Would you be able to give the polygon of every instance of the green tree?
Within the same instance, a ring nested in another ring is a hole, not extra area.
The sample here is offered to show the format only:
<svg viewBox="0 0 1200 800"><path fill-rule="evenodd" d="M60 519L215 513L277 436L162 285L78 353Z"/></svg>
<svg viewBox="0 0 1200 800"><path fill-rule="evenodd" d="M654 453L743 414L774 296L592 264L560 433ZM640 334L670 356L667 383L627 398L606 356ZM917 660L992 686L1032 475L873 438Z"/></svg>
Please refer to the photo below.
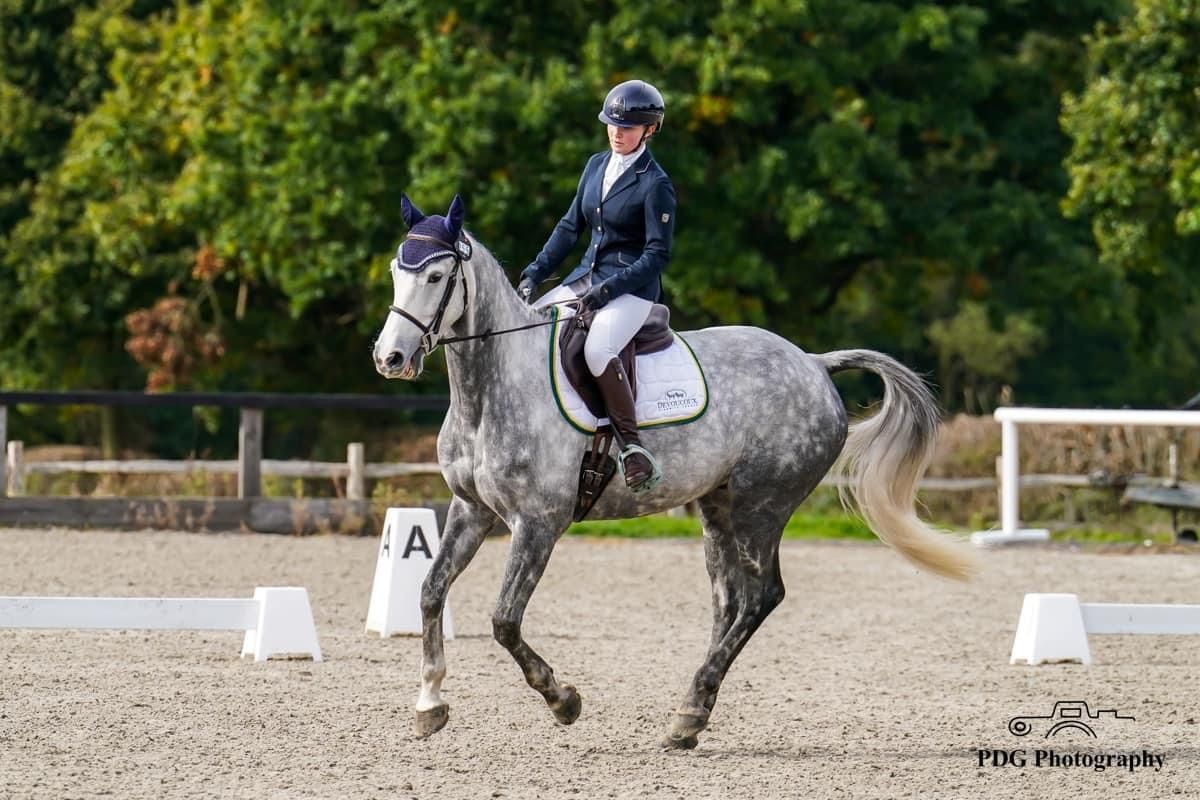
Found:
<svg viewBox="0 0 1200 800"><path fill-rule="evenodd" d="M62 162L76 122L91 111L111 83L107 69L112 50L104 31L115 19L144 20L172 4L163 0L101 0L90 2L67 2L63 0L3 0L0 4L0 248L6 253L0 271L0 294L8 308L0 312L0 363L7 388L31 385L72 385L75 374L59 379L60 370L78 356L96 358L109 370L124 360L106 355L66 336L53 327L63 305L82 302L90 287L78 284L44 303L23 307L24 284L31 276L22 267L33 255L8 237L14 228L31 215L38 186L51 180ZM51 324L40 330L32 317L44 313ZM61 208L60 216L71 212ZM83 266L80 259L71 266Z"/></svg>
<svg viewBox="0 0 1200 800"><path fill-rule="evenodd" d="M1068 164L1072 182L1064 206L1069 214L1090 220L1103 264L1118 274L1125 285L1133 348L1138 356L1138 368L1132 372L1138 397L1166 404L1176 403L1193 393L1200 378L1200 202L1200 111L1195 91L1200 82L1200 3L1184 0L1136 0L1134 13L1122 19L1119 25L1099 26L1088 42L1089 81L1084 91L1067 96L1061 123L1073 141Z"/></svg>
<svg viewBox="0 0 1200 800"><path fill-rule="evenodd" d="M962 408L971 413L990 413L1018 377L1018 363L1033 353L1043 340L1043 333L1026 314L1008 314L998 330L992 323L983 305L967 300L953 317L936 321L929 326L928 335L937 350L940 381L946 401L958 401L960 393Z"/></svg>
<svg viewBox="0 0 1200 800"><path fill-rule="evenodd" d="M682 323L745 322L768 325L813 350L855 345L877 346L927 369L937 362L926 332L931 322L953 315L965 299L984 304L998 317L1022 309L1045 334L1043 348L1025 371L1021 396L1066 401L1090 378L1072 354L1094 343L1107 350L1125 334L1119 282L1096 258L1084 223L1064 219L1057 205L1068 184L1062 162L1069 144L1056 125L1063 89L1083 85L1081 35L1120 10L1117 2L990 3L792 2L761 1L693 3L686 12L662 4L619 3L616 11L590 30L582 69L596 87L632 74L660 75L670 108L658 155L676 180L680 198L678 247L667 281Z"/></svg>
<svg viewBox="0 0 1200 800"><path fill-rule="evenodd" d="M386 263L402 233L396 211L401 190L430 212L461 190L469 201L468 225L515 274L533 256L570 200L587 154L605 147L596 111L607 87L634 74L652 79L668 97L667 124L654 150L675 180L680 199L677 251L666 280L678 327L742 321L766 325L815 350L850 345L877 346L930 370L939 359L926 331L971 300L998 321L1019 313L1045 334L1041 351L1023 351L1021 398L1051 400L1088 388L1108 392L1121 381L1090 370L1081 353L1113 351L1129 365L1121 270L1097 261L1085 220L1064 220L1057 205L1066 188L1058 100L1064 90L1083 86L1081 33L1115 17L1117 2L962 3L951 6L878 0L710 0L689 4L615 0L600 7L574 0L547 17L541 4L476 0L469 4L200 1L147 17L119 5L98 6L89 29L108 87L73 124L66 147L40 179L4 244L8 302L0 306L0 365L11 385L140 386L149 370L167 385L303 390L379 389L365 352L387 306ZM181 354L136 338L161 329L205 353ZM159 307L173 315L164 328L152 319L128 315ZM430 382L398 390L440 390Z"/></svg>

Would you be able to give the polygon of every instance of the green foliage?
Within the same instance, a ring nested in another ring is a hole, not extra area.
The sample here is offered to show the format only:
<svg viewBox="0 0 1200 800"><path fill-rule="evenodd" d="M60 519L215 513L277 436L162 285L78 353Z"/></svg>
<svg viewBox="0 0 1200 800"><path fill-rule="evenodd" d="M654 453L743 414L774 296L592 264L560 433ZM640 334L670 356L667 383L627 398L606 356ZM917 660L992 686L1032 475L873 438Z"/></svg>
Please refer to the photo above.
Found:
<svg viewBox="0 0 1200 800"><path fill-rule="evenodd" d="M1200 80L1200 6L1189 0L1136 0L1134 13L1122 19L1119 25L1099 27L1088 42L1089 81L1085 91L1066 95L1062 123L1073 141L1068 163L1072 182L1064 205L1069 214L1090 218L1103 263L1122 277L1135 348L1142 362L1134 376L1158 381L1150 396L1160 402L1177 402L1195 391L1195 377L1200 366L1200 162L1200 113L1195 90Z"/></svg>
<svg viewBox="0 0 1200 800"><path fill-rule="evenodd" d="M940 374L944 397L954 398L956 388L961 387L963 408L972 413L987 413L995 409L1003 388L1016 381L1018 362L1032 354L1044 338L1041 329L1025 314L1007 314L1002 329L996 330L989 319L986 308L978 302L966 301L952 318L936 321L929 326L928 335L939 355Z"/></svg>
<svg viewBox="0 0 1200 800"><path fill-rule="evenodd" d="M366 351L388 304L386 264L402 233L396 210L401 190L434 213L460 190L469 202L468 224L514 274L532 258L570 199L586 156L605 146L595 111L608 86L638 74L663 88L669 111L654 152L674 178L680 199L676 254L665 279L678 327L741 322L764 325L813 350L877 346L926 371L940 366L949 405L990 405L1006 383L1023 403L1145 402L1194 393L1163 376L1196 364L1192 232L1200 225L1194 172L1195 59L1189 5L1147 2L1118 26L1121 0L1051 0L1038 4L978 0L950 5L859 0L705 0L689 4L617 0L602 7L570 0L548 16L542 4L480 0L470 3L224 0L169 4L145 0L0 0L0 366L6 387L131 388L145 386L279 390L380 391ZM1071 98L1062 119L1074 143L1071 185L1062 163L1070 144L1057 124L1064 91ZM852 377L841 381L853 401L872 390ZM171 309L180 325L157 325L154 309ZM394 391L444 391L436 379ZM1070 184L1072 219L1059 205ZM1122 140L1139 156L1122 160Z"/></svg>

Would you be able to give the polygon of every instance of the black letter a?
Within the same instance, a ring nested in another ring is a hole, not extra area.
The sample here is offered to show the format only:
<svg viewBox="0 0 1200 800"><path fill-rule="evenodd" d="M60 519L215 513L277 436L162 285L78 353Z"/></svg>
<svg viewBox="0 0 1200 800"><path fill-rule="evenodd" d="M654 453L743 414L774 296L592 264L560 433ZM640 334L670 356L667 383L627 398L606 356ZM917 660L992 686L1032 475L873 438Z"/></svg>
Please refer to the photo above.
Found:
<svg viewBox="0 0 1200 800"><path fill-rule="evenodd" d="M401 558L408 558L410 553L416 550L423 552L427 558L433 558L431 551L420 526L413 527Z"/></svg>

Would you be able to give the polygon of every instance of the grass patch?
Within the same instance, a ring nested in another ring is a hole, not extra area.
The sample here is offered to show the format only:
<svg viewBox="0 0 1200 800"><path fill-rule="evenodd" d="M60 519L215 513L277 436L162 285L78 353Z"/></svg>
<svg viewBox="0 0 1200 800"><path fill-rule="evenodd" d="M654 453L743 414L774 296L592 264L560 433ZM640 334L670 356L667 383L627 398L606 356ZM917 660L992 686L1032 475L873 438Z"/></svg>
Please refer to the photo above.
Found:
<svg viewBox="0 0 1200 800"><path fill-rule="evenodd" d="M1096 544L1127 544L1168 545L1174 543L1174 535L1170 532L1153 532L1142 530L1114 530L1106 528L1088 526L1086 527L1075 527L1052 532L1050 540L1059 543Z"/></svg>
<svg viewBox="0 0 1200 800"><path fill-rule="evenodd" d="M860 518L846 514L834 514L822 515L798 513L790 519L784 531L784 538L793 539L876 539L875 535Z"/></svg>
<svg viewBox="0 0 1200 800"><path fill-rule="evenodd" d="M701 533L700 520L689 517L681 518L653 515L634 519L590 521L573 524L567 532L571 535L580 535L631 538L676 538L699 537ZM862 521L855 517L843 514L811 514L797 513L788 523L784 531L784 539L875 539L873 535Z"/></svg>
<svg viewBox="0 0 1200 800"><path fill-rule="evenodd" d="M656 515L632 519L586 521L574 524L566 531L570 535L579 535L630 538L674 538L699 537L701 532L699 519L688 517L678 518Z"/></svg>

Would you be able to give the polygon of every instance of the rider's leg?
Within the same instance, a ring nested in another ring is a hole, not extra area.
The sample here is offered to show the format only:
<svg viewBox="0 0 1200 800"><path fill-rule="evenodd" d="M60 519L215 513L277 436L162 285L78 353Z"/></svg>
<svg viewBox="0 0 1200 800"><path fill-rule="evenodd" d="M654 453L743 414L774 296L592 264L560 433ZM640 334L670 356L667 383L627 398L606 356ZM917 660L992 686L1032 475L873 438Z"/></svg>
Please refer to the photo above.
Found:
<svg viewBox="0 0 1200 800"><path fill-rule="evenodd" d="M585 357L590 372L599 379L611 360L617 357L645 323L653 307L652 302L627 293L612 300L593 315L585 347Z"/></svg>
<svg viewBox="0 0 1200 800"><path fill-rule="evenodd" d="M644 323L653 305L649 301L630 295L625 295L615 299L594 315L585 345L585 359L600 388L610 420L622 447L620 463L628 486L638 492L651 490L661 479L661 470L649 452L644 449L639 436L632 388L618 355Z"/></svg>

